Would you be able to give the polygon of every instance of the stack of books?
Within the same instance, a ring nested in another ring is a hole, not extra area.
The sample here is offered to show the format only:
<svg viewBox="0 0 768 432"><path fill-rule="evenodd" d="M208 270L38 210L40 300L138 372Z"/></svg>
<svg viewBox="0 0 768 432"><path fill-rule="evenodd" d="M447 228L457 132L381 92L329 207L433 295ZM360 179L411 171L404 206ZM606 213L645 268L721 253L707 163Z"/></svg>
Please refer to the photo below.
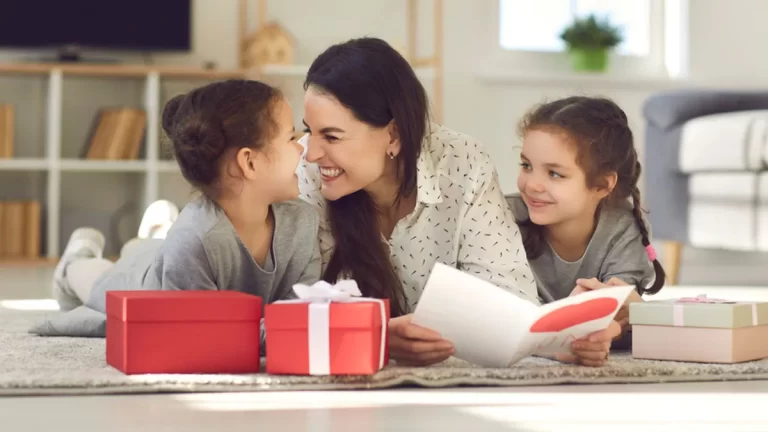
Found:
<svg viewBox="0 0 768 432"><path fill-rule="evenodd" d="M9 159L13 157L14 149L14 109L13 105L3 104L0 107L0 159Z"/></svg>
<svg viewBox="0 0 768 432"><path fill-rule="evenodd" d="M0 201L0 259L35 259L40 257L41 231L41 205L39 201Z"/></svg>
<svg viewBox="0 0 768 432"><path fill-rule="evenodd" d="M146 112L140 109L128 107L118 107L99 110L91 130L90 136L83 149L81 157L88 159L101 160L137 160L141 149L146 125Z"/></svg>

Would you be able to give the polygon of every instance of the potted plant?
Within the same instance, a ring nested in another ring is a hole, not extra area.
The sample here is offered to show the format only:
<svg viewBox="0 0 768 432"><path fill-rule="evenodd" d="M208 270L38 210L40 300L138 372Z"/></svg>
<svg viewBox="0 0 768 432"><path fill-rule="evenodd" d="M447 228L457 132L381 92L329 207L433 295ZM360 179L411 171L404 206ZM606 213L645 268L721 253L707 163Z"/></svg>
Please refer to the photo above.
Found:
<svg viewBox="0 0 768 432"><path fill-rule="evenodd" d="M600 20L593 14L583 18L577 18L567 27L563 30L560 36L567 46L574 69L578 71L602 72L607 69L609 52L623 41L623 36L620 28L611 24L607 18Z"/></svg>

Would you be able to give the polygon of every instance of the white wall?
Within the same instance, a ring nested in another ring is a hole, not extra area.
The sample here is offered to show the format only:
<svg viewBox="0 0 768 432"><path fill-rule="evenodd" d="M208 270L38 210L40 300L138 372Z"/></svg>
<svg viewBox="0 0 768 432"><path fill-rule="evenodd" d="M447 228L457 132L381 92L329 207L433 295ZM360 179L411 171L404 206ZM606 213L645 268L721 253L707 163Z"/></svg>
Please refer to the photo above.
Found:
<svg viewBox="0 0 768 432"><path fill-rule="evenodd" d="M768 16L768 2L761 0L734 0L730 1L712 0L689 0L690 18L690 69L693 77L704 80L714 80L723 85L733 86L764 87L768 86L768 58L765 54L768 47L768 26L765 21Z"/></svg>

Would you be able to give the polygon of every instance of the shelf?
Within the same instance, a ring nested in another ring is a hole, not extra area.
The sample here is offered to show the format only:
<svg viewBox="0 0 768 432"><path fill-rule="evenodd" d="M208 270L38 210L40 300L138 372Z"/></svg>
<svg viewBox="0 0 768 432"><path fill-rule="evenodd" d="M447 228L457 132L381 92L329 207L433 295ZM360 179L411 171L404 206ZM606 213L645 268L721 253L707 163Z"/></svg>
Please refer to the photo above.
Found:
<svg viewBox="0 0 768 432"><path fill-rule="evenodd" d="M48 169L49 165L47 159L21 158L14 158L10 159L0 159L0 171L44 171Z"/></svg>
<svg viewBox="0 0 768 432"><path fill-rule="evenodd" d="M0 65L0 74L43 75L48 74L54 70L59 70L65 75L96 76L131 77L144 77L153 72L163 77L198 79L211 79L244 78L248 73L244 70L227 70L207 69L198 67L176 66L142 65L116 64L76 64L44 63L7 63Z"/></svg>
<svg viewBox="0 0 768 432"><path fill-rule="evenodd" d="M266 76L305 77L309 69L310 65L264 65L261 69L261 73ZM434 67L414 67L413 69L418 77L424 79L433 79L436 75L436 71Z"/></svg>
<svg viewBox="0 0 768 432"><path fill-rule="evenodd" d="M60 70L63 75L78 76L136 77L144 77L151 73L157 73L160 77L198 79L212 79L246 78L254 75L253 71L236 69L232 70L220 70L195 67L138 65L118 64L111 65L95 64L68 64L46 63L9 63L0 65L0 74L45 75L50 73L54 70ZM266 65L261 68L262 75L273 76L305 77L310 65ZM413 67L418 77L425 79L434 79L436 68L429 66Z"/></svg>
<svg viewBox="0 0 768 432"><path fill-rule="evenodd" d="M60 165L62 171L77 172L143 172L147 171L147 162L143 160L92 160L70 159L62 159Z"/></svg>
<svg viewBox="0 0 768 432"><path fill-rule="evenodd" d="M180 169L176 161L159 161L157 167L158 165L158 172L180 172Z"/></svg>
<svg viewBox="0 0 768 432"><path fill-rule="evenodd" d="M490 65L478 69L475 73L479 80L489 84L516 85L528 87L535 86L553 87L551 86L606 88L627 88L660 90L668 88L677 88L689 84L686 80L660 76L640 76L620 75L612 73L590 73L564 72L542 73L534 71L514 71Z"/></svg>
<svg viewBox="0 0 768 432"><path fill-rule="evenodd" d="M1 259L0 260L0 267L40 267L38 266L47 267L53 267L58 262L58 258L50 258L46 257L34 258L26 258L6 257Z"/></svg>

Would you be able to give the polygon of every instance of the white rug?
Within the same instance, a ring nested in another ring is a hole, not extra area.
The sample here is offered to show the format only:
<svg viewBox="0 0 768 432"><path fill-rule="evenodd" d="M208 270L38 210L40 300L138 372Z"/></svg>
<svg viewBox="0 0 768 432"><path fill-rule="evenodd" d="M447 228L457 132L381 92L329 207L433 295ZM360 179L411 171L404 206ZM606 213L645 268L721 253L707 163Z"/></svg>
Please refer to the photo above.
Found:
<svg viewBox="0 0 768 432"><path fill-rule="evenodd" d="M694 364L635 360L626 354L613 355L609 365L600 369L565 365L542 359L528 359L509 369L482 369L454 359L430 368L390 367L371 377L329 377L250 375L153 375L127 376L105 364L105 341L101 339L71 338L48 338L29 335L27 331L34 319L40 317L42 312L10 310L0 307L0 395L99 394L179 392L215 392L283 390L327 390L374 389L404 386L439 387L466 386L514 386L563 384L646 383L663 382L745 380L768 379L768 360L735 365Z"/></svg>

